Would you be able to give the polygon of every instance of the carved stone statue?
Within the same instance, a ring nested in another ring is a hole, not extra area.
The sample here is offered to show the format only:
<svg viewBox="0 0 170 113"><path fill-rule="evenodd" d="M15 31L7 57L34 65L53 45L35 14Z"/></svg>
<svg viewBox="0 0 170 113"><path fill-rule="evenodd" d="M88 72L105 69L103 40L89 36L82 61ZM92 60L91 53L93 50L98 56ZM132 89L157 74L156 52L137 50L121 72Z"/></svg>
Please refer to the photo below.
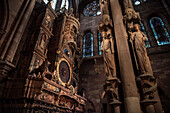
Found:
<svg viewBox="0 0 170 113"><path fill-rule="evenodd" d="M144 74L148 73L148 74L152 75L152 69L150 64L149 57L148 57L145 45L145 42L143 42L147 39L144 33L140 31L140 27L139 24L135 24L134 27L134 32L132 33L130 33L130 41L132 42L133 46L134 53L136 60L138 75Z"/></svg>
<svg viewBox="0 0 170 113"><path fill-rule="evenodd" d="M139 13L135 12L135 10L131 8L127 8L125 11L125 14L123 18L124 18L124 22L127 28L129 34L129 32L132 32L133 26L134 24L139 23L140 23L141 19L139 15Z"/></svg>
<svg viewBox="0 0 170 113"><path fill-rule="evenodd" d="M101 49L103 52L104 65L106 74L106 79L109 80L116 76L116 71L115 62L114 58L115 60L114 53L114 49L113 38L111 34L109 33L111 32L108 32L108 36L106 32L102 32L103 41L102 41L101 45Z"/></svg>
<svg viewBox="0 0 170 113"><path fill-rule="evenodd" d="M102 16L106 14L109 15L108 5L107 0L100 0L100 4L101 14Z"/></svg>
<svg viewBox="0 0 170 113"><path fill-rule="evenodd" d="M153 94L157 89L157 85L155 77L154 78L150 62L147 53L144 40L146 40L147 39L144 33L140 31L140 27L139 24L135 24L134 27L134 32L130 33L130 40L132 44L132 47L134 55L136 65L137 73L137 77L136 79L138 83L139 87L141 90L142 94L142 98L146 100L148 99L152 99L154 98Z"/></svg>
<svg viewBox="0 0 170 113"><path fill-rule="evenodd" d="M104 86L105 91L110 99L110 104L112 104L119 101L119 93L118 89L119 85L121 82L117 77L115 77L110 81L106 81L106 82Z"/></svg>
<svg viewBox="0 0 170 113"><path fill-rule="evenodd" d="M108 6L107 0L101 0L100 2L100 6L101 14L102 18L99 23L99 31L102 32L104 28L105 29L111 27L113 27L112 22L112 20L110 18Z"/></svg>

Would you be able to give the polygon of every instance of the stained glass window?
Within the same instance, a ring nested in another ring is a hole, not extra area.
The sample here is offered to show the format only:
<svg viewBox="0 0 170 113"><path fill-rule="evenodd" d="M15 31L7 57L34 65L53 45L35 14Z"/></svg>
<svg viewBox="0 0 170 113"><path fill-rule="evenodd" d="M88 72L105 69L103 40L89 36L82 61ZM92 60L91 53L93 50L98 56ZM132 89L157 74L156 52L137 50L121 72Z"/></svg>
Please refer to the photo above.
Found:
<svg viewBox="0 0 170 113"><path fill-rule="evenodd" d="M51 6L54 10L56 7L57 0L52 0L51 2ZM46 5L48 2L48 0L43 0L45 3Z"/></svg>
<svg viewBox="0 0 170 113"><path fill-rule="evenodd" d="M141 30L144 34L145 32L145 34L147 38L147 40L145 42L146 49L147 48L151 47L150 46L150 45L147 34L144 27L143 23L140 24Z"/></svg>
<svg viewBox="0 0 170 113"><path fill-rule="evenodd" d="M84 35L83 48L83 57L86 57L93 56L93 34L89 32Z"/></svg>
<svg viewBox="0 0 170 113"><path fill-rule="evenodd" d="M62 0L61 6L60 8L61 10L64 6L68 11L69 5L69 1L67 0Z"/></svg>
<svg viewBox="0 0 170 113"><path fill-rule="evenodd" d="M102 39L101 34L102 33L98 33L98 43L99 55L102 55L101 46Z"/></svg>
<svg viewBox="0 0 170 113"><path fill-rule="evenodd" d="M170 36L168 32L167 33L167 29L166 29L164 24L161 18L157 17L154 17L150 19L150 24L153 31L155 37L157 41L158 46L159 45L170 44Z"/></svg>
<svg viewBox="0 0 170 113"><path fill-rule="evenodd" d="M85 16L96 16L101 14L99 2L99 0L95 1L93 1L84 8L83 13Z"/></svg>

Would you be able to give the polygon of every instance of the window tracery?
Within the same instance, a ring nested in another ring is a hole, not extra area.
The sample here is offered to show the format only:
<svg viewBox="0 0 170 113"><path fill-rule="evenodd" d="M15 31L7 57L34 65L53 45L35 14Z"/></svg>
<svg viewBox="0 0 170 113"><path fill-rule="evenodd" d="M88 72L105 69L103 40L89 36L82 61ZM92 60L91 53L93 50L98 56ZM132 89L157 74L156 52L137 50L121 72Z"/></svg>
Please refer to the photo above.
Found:
<svg viewBox="0 0 170 113"><path fill-rule="evenodd" d="M83 14L86 16L96 16L101 14L99 2L99 0L95 1L93 1L87 5L86 6L83 11Z"/></svg>

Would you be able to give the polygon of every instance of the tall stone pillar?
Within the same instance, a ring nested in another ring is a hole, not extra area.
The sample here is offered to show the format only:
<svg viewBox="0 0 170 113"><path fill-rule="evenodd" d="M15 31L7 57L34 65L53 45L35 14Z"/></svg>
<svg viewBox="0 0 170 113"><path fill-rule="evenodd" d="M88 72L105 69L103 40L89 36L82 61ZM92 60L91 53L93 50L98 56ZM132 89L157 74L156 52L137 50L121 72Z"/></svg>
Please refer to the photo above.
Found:
<svg viewBox="0 0 170 113"><path fill-rule="evenodd" d="M123 22L123 17L120 5L118 0L110 0L111 9L112 17L114 25L115 40L116 40L117 51L119 63L119 67L120 71L122 84L123 90L125 108L126 113L141 113L141 111L139 97L137 90L136 82L135 80L135 76L132 64L129 48L127 39L127 35Z"/></svg>
<svg viewBox="0 0 170 113"><path fill-rule="evenodd" d="M12 62L16 52L21 39L26 26L28 21L33 9L35 4L35 0L29 0L31 1L27 4L29 5L27 6L25 11L20 21L20 23L17 28L15 32L15 36L14 34L12 41L9 46L8 49L7 54L6 52L5 58L6 60Z"/></svg>

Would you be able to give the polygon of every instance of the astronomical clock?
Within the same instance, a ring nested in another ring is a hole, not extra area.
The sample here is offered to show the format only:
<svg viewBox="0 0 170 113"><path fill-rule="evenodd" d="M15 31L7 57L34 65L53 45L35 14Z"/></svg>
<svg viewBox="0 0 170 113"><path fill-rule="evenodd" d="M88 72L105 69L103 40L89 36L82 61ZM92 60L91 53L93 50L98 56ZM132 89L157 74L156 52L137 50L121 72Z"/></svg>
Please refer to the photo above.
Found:
<svg viewBox="0 0 170 113"><path fill-rule="evenodd" d="M25 48L22 53L22 58L20 66L20 75L25 76L29 75L26 79L26 83L24 89L24 98L31 101L25 101L24 106L35 112L50 112L50 111L71 113L75 111L80 112L84 112L84 110L86 99L83 97L77 94L79 77L78 76L78 69L81 61L77 54L80 53L76 43L78 31L80 26L79 20L75 17L73 13L73 8L69 12L64 8L57 13L51 8L50 4L45 5L40 5L36 7L34 13L33 12L34 17L31 26L32 28L28 36L27 45L26 43Z"/></svg>

